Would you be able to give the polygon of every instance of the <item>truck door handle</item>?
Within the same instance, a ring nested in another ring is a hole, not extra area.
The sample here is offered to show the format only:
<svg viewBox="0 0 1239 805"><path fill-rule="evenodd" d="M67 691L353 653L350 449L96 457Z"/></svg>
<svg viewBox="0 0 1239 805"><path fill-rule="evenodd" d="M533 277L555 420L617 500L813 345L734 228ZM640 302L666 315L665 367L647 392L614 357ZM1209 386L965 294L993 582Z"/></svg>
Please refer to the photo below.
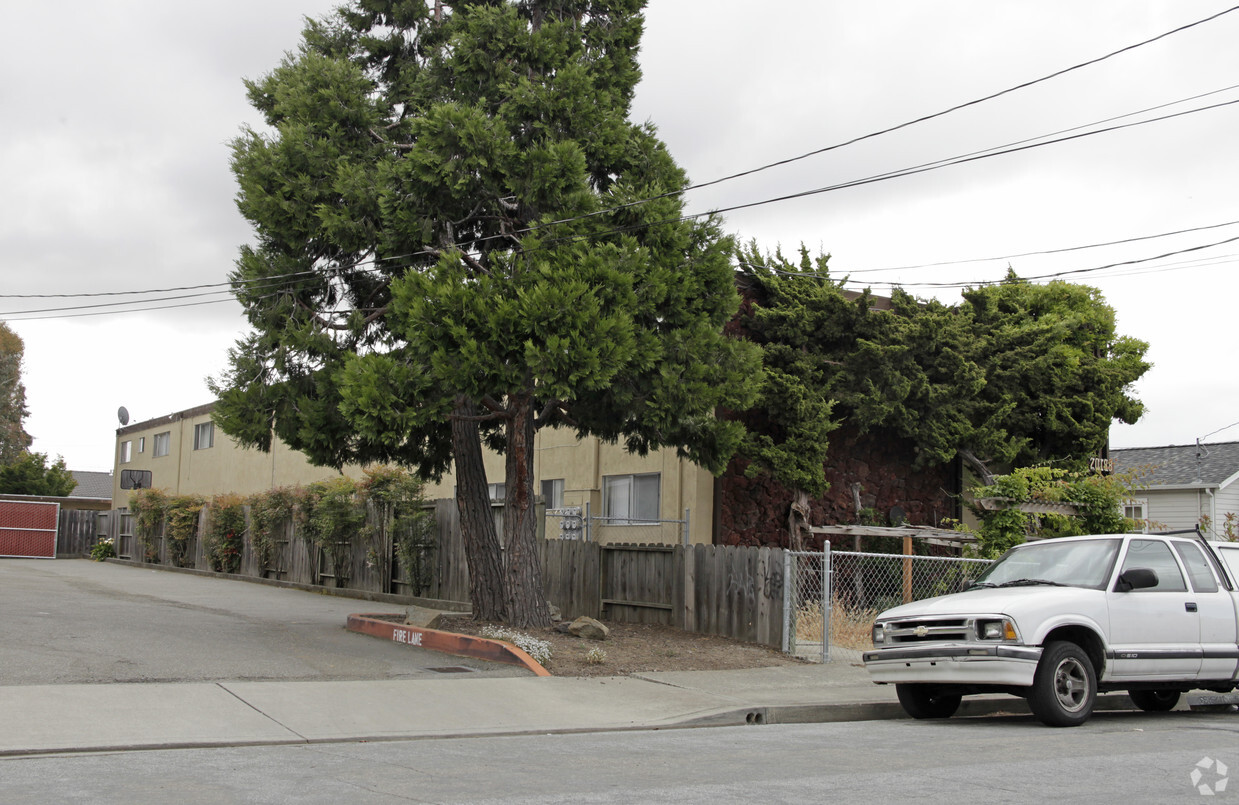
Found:
<svg viewBox="0 0 1239 805"><path fill-rule="evenodd" d="M1187 612L1197 612L1198 610L1197 604L1194 602L1185 602L1185 608Z"/></svg>

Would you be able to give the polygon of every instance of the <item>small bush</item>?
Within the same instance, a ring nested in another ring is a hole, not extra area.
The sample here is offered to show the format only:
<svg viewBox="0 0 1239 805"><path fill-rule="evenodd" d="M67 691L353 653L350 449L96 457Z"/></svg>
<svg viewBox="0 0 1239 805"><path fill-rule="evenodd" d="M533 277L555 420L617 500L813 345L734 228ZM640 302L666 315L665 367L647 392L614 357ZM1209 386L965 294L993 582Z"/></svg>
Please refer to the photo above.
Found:
<svg viewBox="0 0 1239 805"><path fill-rule="evenodd" d="M116 553L112 538L108 537L103 537L91 548L91 558L96 561L103 561L106 559L115 557Z"/></svg>

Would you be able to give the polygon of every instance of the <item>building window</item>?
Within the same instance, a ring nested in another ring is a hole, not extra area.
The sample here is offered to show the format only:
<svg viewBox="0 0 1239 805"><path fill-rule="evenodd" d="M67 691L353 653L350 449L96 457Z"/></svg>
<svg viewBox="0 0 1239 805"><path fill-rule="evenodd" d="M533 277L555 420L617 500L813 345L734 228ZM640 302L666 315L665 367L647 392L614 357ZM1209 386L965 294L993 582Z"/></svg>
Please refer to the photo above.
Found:
<svg viewBox="0 0 1239 805"><path fill-rule="evenodd" d="M200 450L213 447L214 431L214 425L212 421L195 425L194 436L194 450Z"/></svg>
<svg viewBox="0 0 1239 805"><path fill-rule="evenodd" d="M170 431L166 431L155 435L153 439L153 456L158 457L167 456L170 451Z"/></svg>
<svg viewBox="0 0 1239 805"><path fill-rule="evenodd" d="M506 483L491 483L489 486L489 496L492 501L504 501L506 498Z"/></svg>
<svg viewBox="0 0 1239 805"><path fill-rule="evenodd" d="M1127 499L1123 506L1123 517L1136 521L1140 529L1140 533L1149 533L1149 524L1147 510L1147 500L1143 499Z"/></svg>
<svg viewBox="0 0 1239 805"><path fill-rule="evenodd" d="M145 449L145 445L146 437L139 437L138 444L138 453L144 453Z"/></svg>
<svg viewBox="0 0 1239 805"><path fill-rule="evenodd" d="M638 475L608 476L603 477L603 515L609 525L643 524L658 521L660 508L660 475L655 473Z"/></svg>
<svg viewBox="0 0 1239 805"><path fill-rule="evenodd" d="M132 442L127 440L121 443L120 450L120 463L129 463L132 459Z"/></svg>
<svg viewBox="0 0 1239 805"><path fill-rule="evenodd" d="M552 480L543 480L541 484L544 501L546 508L553 509L558 509L563 507L564 479L554 479Z"/></svg>

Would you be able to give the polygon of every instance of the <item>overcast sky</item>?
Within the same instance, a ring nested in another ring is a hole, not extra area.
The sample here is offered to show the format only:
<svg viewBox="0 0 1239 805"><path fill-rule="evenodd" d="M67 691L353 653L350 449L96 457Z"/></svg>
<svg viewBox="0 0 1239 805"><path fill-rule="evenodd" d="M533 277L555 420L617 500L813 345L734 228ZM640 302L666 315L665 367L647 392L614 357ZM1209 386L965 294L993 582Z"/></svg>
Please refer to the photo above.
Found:
<svg viewBox="0 0 1239 805"><path fill-rule="evenodd" d="M5 2L0 57L0 261L0 316L25 340L25 379L35 451L64 456L71 469L111 470L119 405L137 422L211 401L204 379L226 367L226 351L245 328L239 307L218 293L140 306L197 305L145 312L65 308L114 303L134 297L19 299L18 294L99 294L223 283L250 228L235 209L227 143L257 114L246 104L241 79L263 75L297 44L304 16L319 16L336 4L330 0L230 0L188 5L156 0L69 0L56 6L54 21L39 4ZM1239 373L1232 369L1239 241L1151 261L1147 258L1239 237L1239 104L888 180L725 213L726 229L765 247L829 252L833 271L883 292L900 282L914 294L958 301L959 284L999 280L1009 267L1028 278L1076 271L1067 278L1099 288L1118 314L1120 332L1148 341L1154 367L1136 387L1149 412L1140 423L1111 430L1115 447L1239 440ZM872 2L652 0L641 54L644 76L632 116L652 121L694 182L705 182L835 145L1047 76L1226 10L1230 0L965 0ZM1238 11L1086 68L917 125L688 194L689 210L724 209L845 183L1010 144L1181 101L1170 107L1105 123L1108 127L1239 99ZM1022 256L1139 238L1127 244Z"/></svg>

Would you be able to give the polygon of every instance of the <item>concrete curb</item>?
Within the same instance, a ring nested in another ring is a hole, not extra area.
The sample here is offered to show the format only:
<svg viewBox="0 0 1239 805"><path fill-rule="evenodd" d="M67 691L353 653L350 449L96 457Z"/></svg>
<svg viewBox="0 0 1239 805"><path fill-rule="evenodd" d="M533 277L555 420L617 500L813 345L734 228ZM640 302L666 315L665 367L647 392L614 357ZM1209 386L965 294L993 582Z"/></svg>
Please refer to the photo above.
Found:
<svg viewBox="0 0 1239 805"><path fill-rule="evenodd" d="M405 624L403 613L388 614L377 613L373 614L350 614L345 627L351 631L410 645L455 655L525 667L537 676L550 677L551 673L521 649L505 642ZM400 623L384 618L401 618Z"/></svg>

